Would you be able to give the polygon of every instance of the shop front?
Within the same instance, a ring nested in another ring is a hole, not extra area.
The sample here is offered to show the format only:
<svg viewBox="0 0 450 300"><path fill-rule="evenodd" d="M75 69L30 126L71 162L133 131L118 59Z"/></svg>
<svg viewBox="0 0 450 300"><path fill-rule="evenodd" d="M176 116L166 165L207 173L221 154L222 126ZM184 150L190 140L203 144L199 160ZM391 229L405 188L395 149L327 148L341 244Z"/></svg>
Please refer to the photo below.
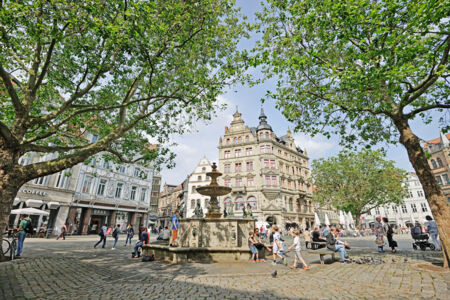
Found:
<svg viewBox="0 0 450 300"><path fill-rule="evenodd" d="M137 210L133 211L126 210L123 208L119 207L115 209L110 209L104 206L82 207L74 206L70 208L66 223L68 227L68 231L74 234L84 235L89 234L98 234L98 233L102 226L106 224L109 229L120 225L121 230L125 230L130 223L136 228L146 225L147 213L146 211L141 211Z"/></svg>

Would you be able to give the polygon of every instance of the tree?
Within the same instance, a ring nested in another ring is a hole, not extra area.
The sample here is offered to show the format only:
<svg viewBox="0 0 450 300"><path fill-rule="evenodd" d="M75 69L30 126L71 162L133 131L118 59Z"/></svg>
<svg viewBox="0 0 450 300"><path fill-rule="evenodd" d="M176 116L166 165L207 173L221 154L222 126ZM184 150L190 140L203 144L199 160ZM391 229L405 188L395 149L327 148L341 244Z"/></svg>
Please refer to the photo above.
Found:
<svg viewBox="0 0 450 300"><path fill-rule="evenodd" d="M262 12L258 14L259 26L262 38L254 49L256 53L252 60L253 65L260 65L267 77L276 77L278 82L276 91L268 93L267 97L273 97L287 119L296 123L296 130L315 134L320 132L328 137L332 134L340 134L342 143L355 146L359 141L369 147L381 142L400 143L406 148L409 158L419 178L436 221L443 246L444 264L448 267L450 246L450 207L430 169L419 139L410 128L410 120L421 119L428 124L432 118L431 111L441 112L450 108L449 95L449 76L450 24L448 20L449 1L394 0L390 1L368 0L353 1L335 0L305 0L301 1L279 0L268 0Z"/></svg>
<svg viewBox="0 0 450 300"><path fill-rule="evenodd" d="M140 1L106 1L102 0L70 1L65 0L35 1L0 1L0 229L5 229L14 198L21 185L35 178L55 173L79 163L100 152L108 154L109 159L125 162L139 162L145 166L157 159L167 161L172 156L165 145L170 134L183 133L195 120L210 119L218 105L216 99L228 85L236 81L241 75L239 54L236 47L239 40L247 34L245 24L232 0L179 1L175 0ZM19 158L30 152L46 155L49 160L23 166L19 165ZM98 137L96 141L86 139L86 131ZM148 147L149 139L156 143L157 147Z"/></svg>
<svg viewBox="0 0 450 300"><path fill-rule="evenodd" d="M349 211L356 216L356 222L359 223L361 215L366 213L375 208L392 204L401 204L407 195L407 189L404 183L406 180L406 172L394 166L394 161L385 161L385 154L379 150L374 151L370 150L364 150L356 153L354 152L342 151L336 156L323 159L315 160L312 165L312 179L317 189L313 196L313 200L326 205L331 205L340 210Z"/></svg>

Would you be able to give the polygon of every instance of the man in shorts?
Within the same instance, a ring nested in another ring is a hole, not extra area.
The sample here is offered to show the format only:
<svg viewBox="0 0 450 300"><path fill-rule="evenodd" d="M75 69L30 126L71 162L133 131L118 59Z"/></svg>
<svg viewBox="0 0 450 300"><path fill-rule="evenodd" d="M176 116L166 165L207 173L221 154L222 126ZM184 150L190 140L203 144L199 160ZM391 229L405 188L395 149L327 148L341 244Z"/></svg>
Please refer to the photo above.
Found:
<svg viewBox="0 0 450 300"><path fill-rule="evenodd" d="M175 243L176 237L177 239L178 225L179 212L180 211L176 210L174 215L172 219L172 238L170 244L171 247L176 247Z"/></svg>

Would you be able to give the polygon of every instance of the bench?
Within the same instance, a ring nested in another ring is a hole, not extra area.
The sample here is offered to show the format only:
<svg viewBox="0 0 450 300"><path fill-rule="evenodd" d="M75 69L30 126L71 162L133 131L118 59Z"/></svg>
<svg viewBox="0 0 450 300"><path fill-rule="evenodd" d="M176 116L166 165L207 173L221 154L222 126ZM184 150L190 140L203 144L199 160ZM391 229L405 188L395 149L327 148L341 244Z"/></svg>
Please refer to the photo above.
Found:
<svg viewBox="0 0 450 300"><path fill-rule="evenodd" d="M321 265L322 264L324 264L324 256L327 255L331 255L333 261L335 260L335 256L336 252L329 250L326 248L324 249L312 250L308 250L308 253L311 254L315 254L315 255L319 254L320 258Z"/></svg>
<svg viewBox="0 0 450 300"><path fill-rule="evenodd" d="M311 250L315 250L319 249L319 246L321 245L324 246L320 248L325 248L326 246L326 242L316 242L312 241L311 244Z"/></svg>

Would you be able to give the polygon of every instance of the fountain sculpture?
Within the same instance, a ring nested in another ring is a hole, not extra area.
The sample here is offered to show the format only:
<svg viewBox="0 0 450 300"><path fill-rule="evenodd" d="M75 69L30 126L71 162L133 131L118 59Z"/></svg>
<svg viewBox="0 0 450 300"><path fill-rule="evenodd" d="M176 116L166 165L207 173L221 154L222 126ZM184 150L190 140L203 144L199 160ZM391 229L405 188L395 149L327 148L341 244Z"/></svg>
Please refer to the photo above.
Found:
<svg viewBox="0 0 450 300"><path fill-rule="evenodd" d="M242 260L248 260L250 254L247 241L249 232L254 230L254 219L250 216L242 218L235 218L232 212L228 214L227 218L223 218L217 198L228 194L233 190L229 187L219 186L217 182L217 178L222 175L217 169L216 163L212 163L212 171L206 174L211 178L211 183L206 186L198 187L197 190L200 194L210 196L208 211L205 218L196 217L181 219L179 223L178 237L176 242L179 247L169 247L168 245L152 244L144 246L144 255L155 254L155 259L169 261L173 263L194 262L228 262Z"/></svg>

